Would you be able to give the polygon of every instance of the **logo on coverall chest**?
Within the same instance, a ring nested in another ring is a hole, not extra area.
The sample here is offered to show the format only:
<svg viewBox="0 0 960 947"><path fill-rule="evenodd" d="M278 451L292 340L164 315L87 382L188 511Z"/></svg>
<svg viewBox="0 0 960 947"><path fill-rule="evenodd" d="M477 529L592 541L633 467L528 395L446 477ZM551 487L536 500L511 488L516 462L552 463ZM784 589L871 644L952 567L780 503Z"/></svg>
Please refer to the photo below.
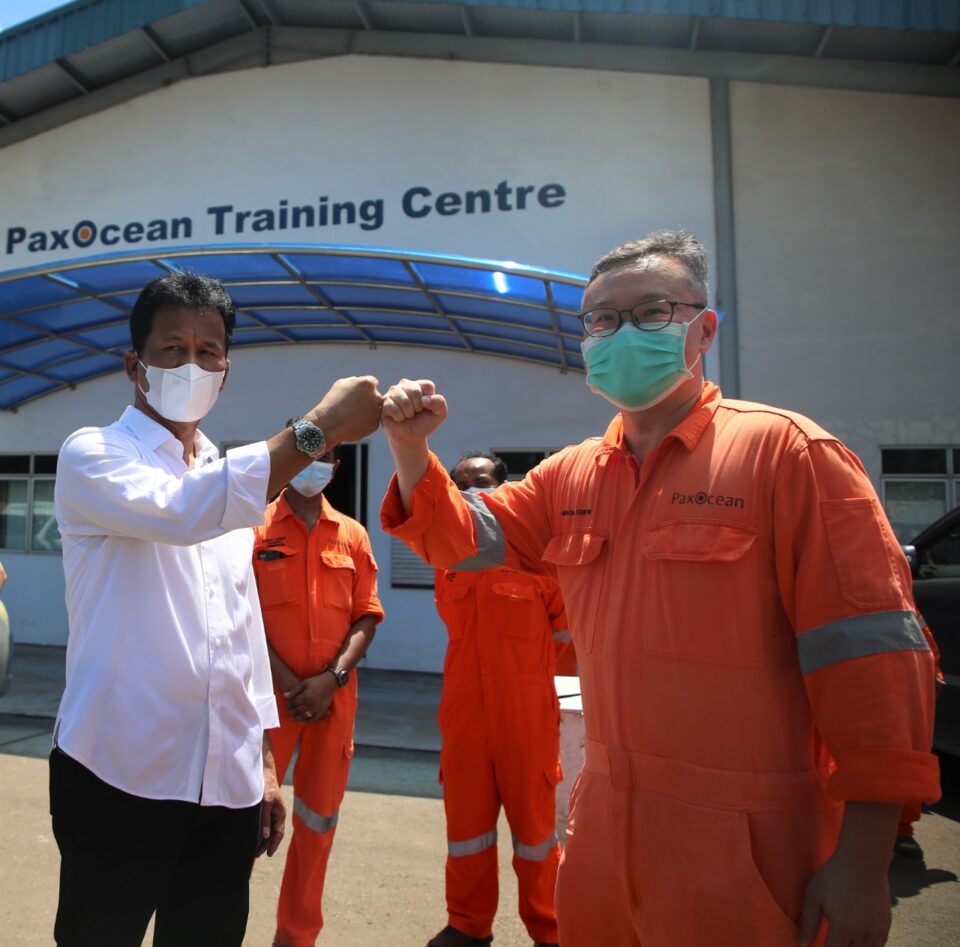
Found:
<svg viewBox="0 0 960 947"><path fill-rule="evenodd" d="M686 504L716 506L732 508L744 508L744 498L721 494L711 494L704 491L699 491L695 493L673 492L671 499L671 504L686 505Z"/></svg>

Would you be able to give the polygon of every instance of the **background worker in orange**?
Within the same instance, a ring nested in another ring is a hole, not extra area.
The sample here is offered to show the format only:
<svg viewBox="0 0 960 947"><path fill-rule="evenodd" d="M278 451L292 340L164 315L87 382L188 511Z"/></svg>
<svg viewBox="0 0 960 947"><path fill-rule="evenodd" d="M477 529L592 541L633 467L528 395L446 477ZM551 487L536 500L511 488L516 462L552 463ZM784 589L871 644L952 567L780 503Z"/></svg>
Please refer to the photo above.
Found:
<svg viewBox="0 0 960 947"><path fill-rule="evenodd" d="M466 947L489 944L498 898L497 822L502 803L510 825L514 849L513 866L518 879L520 915L535 944L558 943L554 893L560 849L556 833L556 786L561 778L559 755L559 705L553 682L556 648L565 649L567 622L558 586L550 579L505 569L482 572L437 571L435 583L435 602L449 634L438 718L442 735L440 762L447 827L446 894L449 924L428 942L428 947ZM489 453L473 453L462 456L450 474L458 489L472 493L487 492L506 480L508 471L503 460Z"/></svg>
<svg viewBox="0 0 960 947"><path fill-rule="evenodd" d="M587 385L620 408L604 435L552 455L518 483L506 483L489 496L461 496L427 446L426 438L446 416L446 403L431 381L402 381L387 391L381 418L398 469L381 511L381 524L438 567L514 567L558 578L578 656L586 735L585 764L571 795L571 818L556 891L560 942L566 947L788 947L815 942L830 947L881 947L892 920L887 872L901 807L939 796L937 761L931 753L935 662L913 603L909 569L861 464L842 444L805 417L765 405L727 400L703 378L700 358L713 345L719 317L708 307L706 254L698 240L683 232L658 232L607 253L594 268L582 299Z"/></svg>
<svg viewBox="0 0 960 947"><path fill-rule="evenodd" d="M266 510L264 525L256 528L254 563L279 710L280 728L271 732L278 777L281 784L298 741L299 751L294 773L293 833L287 856L278 905L275 944L284 947L313 947L324 922L321 903L326 870L353 752L353 732L357 706L357 679L353 671L369 646L384 614L377 592L377 567L364 526L334 509L321 493L340 464L331 450L298 474Z"/></svg>

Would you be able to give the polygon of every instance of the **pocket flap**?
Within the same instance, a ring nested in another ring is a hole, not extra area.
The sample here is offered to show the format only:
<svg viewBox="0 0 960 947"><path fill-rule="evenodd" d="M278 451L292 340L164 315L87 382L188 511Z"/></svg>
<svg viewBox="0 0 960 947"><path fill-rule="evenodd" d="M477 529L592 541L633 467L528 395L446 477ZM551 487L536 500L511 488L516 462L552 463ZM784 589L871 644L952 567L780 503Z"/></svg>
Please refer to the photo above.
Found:
<svg viewBox="0 0 960 947"><path fill-rule="evenodd" d="M517 582L503 581L493 582L491 587L493 592L498 595L510 598L532 601L537 597L536 591L531 585Z"/></svg>
<svg viewBox="0 0 960 947"><path fill-rule="evenodd" d="M690 561L734 561L742 557L756 541L756 531L744 527L707 522L666 522L654 530L643 540L642 552L647 558Z"/></svg>
<svg viewBox="0 0 960 947"><path fill-rule="evenodd" d="M321 561L328 567L335 568L355 570L355 565L351 556L330 550L321 550Z"/></svg>
<svg viewBox="0 0 960 947"><path fill-rule="evenodd" d="M300 550L296 547L279 544L277 545L263 546L256 549L254 555L255 561L265 563L280 561L291 557L298 554Z"/></svg>
<svg viewBox="0 0 960 947"><path fill-rule="evenodd" d="M594 532L582 531L576 531L552 537L542 555L543 560L559 566L569 566L586 565L594 561L599 555L607 540L606 536Z"/></svg>
<svg viewBox="0 0 960 947"><path fill-rule="evenodd" d="M472 588L471 584L464 582L453 582L443 581L437 584L435 591L437 600L440 601L457 601L466 597Z"/></svg>

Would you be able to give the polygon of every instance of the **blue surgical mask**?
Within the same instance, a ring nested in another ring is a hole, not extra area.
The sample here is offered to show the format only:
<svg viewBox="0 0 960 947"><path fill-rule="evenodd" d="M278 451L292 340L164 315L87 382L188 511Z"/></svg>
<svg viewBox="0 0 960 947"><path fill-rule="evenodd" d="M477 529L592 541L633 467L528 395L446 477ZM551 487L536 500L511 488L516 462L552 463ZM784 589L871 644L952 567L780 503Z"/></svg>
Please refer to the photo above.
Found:
<svg viewBox="0 0 960 947"><path fill-rule="evenodd" d="M320 461L314 461L289 481L291 487L304 496L312 497L322 492L332 479L333 473L333 464Z"/></svg>
<svg viewBox="0 0 960 947"><path fill-rule="evenodd" d="M704 310L688 323L670 323L658 331L643 331L631 324L624 324L613 335L601 338L587 337L581 344L581 350L588 370L586 383L589 388L621 409L635 411L650 408L666 398L686 380L693 377L692 370L700 359L699 353L693 365L688 367L685 362L685 343L691 325L703 315Z"/></svg>

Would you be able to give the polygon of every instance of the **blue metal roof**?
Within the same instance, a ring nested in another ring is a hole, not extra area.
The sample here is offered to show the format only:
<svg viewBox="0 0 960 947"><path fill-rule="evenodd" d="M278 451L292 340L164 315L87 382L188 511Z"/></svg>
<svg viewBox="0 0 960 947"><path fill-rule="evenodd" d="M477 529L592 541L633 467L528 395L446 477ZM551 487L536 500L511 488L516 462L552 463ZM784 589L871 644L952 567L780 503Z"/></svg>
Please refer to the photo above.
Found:
<svg viewBox="0 0 960 947"><path fill-rule="evenodd" d="M409 7L463 8L481 11L530 11L532 16L565 13L621 15L640 17L692 17L715 20L730 20L936 32L960 32L960 0L757 0L379 0L367 4L331 0L323 0L334 16L349 23L351 15L361 27L365 16L374 19L371 7L400 18L409 17ZM77 0L0 33L0 82L41 67L193 8L204 8L225 22L227 36L257 24L255 17L264 11L255 8L251 11L235 0L227 4L219 0ZM275 22L297 25L298 4L272 0Z"/></svg>
<svg viewBox="0 0 960 947"><path fill-rule="evenodd" d="M218 245L167 249L161 252L105 255L0 274L0 409L11 410L26 402L122 369L122 354L129 349L128 315L141 289L151 279L179 269L200 272L222 280L238 308L234 347L312 342L419 346L508 357L567 370L584 371L580 350L581 328L577 315L586 277L507 262L379 249L290 244L281 246Z"/></svg>

